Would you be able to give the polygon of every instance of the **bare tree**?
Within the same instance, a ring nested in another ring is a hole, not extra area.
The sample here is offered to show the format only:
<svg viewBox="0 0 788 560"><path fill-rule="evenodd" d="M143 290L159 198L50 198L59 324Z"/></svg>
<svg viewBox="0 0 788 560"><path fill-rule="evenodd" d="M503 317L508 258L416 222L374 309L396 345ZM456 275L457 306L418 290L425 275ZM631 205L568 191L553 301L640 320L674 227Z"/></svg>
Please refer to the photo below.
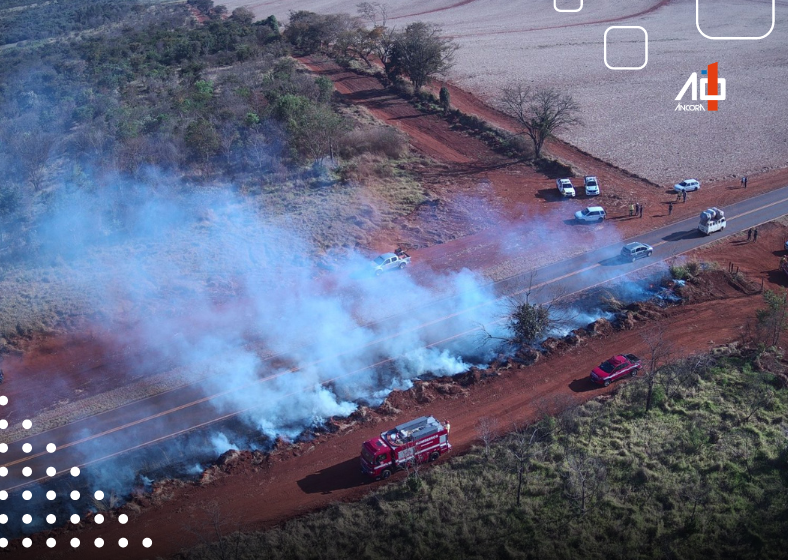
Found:
<svg viewBox="0 0 788 560"><path fill-rule="evenodd" d="M373 28L385 28L387 23L388 6L386 4L378 2L362 2L357 5L357 12L372 25Z"/></svg>
<svg viewBox="0 0 788 560"><path fill-rule="evenodd" d="M47 164L56 142L56 134L37 129L30 131L21 133L15 136L12 147L14 154L19 160L25 172L26 179L37 192L42 187Z"/></svg>
<svg viewBox="0 0 788 560"><path fill-rule="evenodd" d="M665 334L664 326L658 323L657 325L642 334L642 338L648 349L648 353L645 357L645 373L644 378L647 389L645 408L646 413L648 413L652 405L654 390L656 384L660 366L668 360L673 352L672 343L666 339Z"/></svg>
<svg viewBox="0 0 788 560"><path fill-rule="evenodd" d="M533 142L535 157L539 159L544 142L562 129L583 123L579 115L579 106L570 95L549 87L540 87L532 88L522 83L515 83L504 88L499 101L499 105L502 111L514 118L523 129L523 131Z"/></svg>
<svg viewBox="0 0 788 560"><path fill-rule="evenodd" d="M593 506L604 493L606 482L606 468L604 463L600 458L592 456L582 449L570 449L566 452L564 477L565 489L565 494L575 507L580 515L585 515L589 508Z"/></svg>
<svg viewBox="0 0 788 560"><path fill-rule="evenodd" d="M739 420L739 424L747 423L756 413L770 406L775 398L774 390L763 381L759 379L759 382L749 384L743 396L744 397L742 405L744 416Z"/></svg>
<svg viewBox="0 0 788 560"><path fill-rule="evenodd" d="M671 400L677 396L678 391L692 384L699 374L707 370L713 364L713 359L711 355L707 354L698 354L674 361L662 368L659 377L659 381L664 390L666 399Z"/></svg>
<svg viewBox="0 0 788 560"><path fill-rule="evenodd" d="M484 446L484 455L485 459L489 459L490 447L493 440L495 439L497 430L498 423L497 419L485 416L478 420L476 428L477 433Z"/></svg>
<svg viewBox="0 0 788 560"><path fill-rule="evenodd" d="M540 425L528 426L518 430L512 435L511 444L508 451L513 460L517 476L516 499L516 505L520 507L523 488L527 480L528 474L535 461L539 459L545 451L544 443L548 438L550 434L544 426Z"/></svg>
<svg viewBox="0 0 788 560"><path fill-rule="evenodd" d="M693 477L691 480L685 483L679 492L679 496L686 506L690 508L689 516L685 525L686 529L694 532L697 527L698 523L697 519L699 511L703 512L703 507L708 501L709 496L711 492L711 488L708 484L705 479Z"/></svg>

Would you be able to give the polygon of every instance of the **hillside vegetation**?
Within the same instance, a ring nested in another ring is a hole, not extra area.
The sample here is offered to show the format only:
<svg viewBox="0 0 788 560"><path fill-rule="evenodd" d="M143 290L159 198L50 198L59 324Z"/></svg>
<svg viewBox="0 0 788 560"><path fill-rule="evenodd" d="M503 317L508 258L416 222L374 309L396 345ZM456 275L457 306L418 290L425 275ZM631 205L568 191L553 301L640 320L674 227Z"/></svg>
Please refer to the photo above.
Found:
<svg viewBox="0 0 788 560"><path fill-rule="evenodd" d="M208 0L194 0L188 4L139 1L74 0L66 8L60 3L17 3L0 12L0 28L4 42L24 41L0 50L0 353L9 340L51 328L95 308L97 301L79 278L92 278L102 271L89 251L100 245L102 254L127 251L155 258L168 251L166 238L137 244L132 233L146 205L153 203L187 207L189 194L215 188L272 227L284 227L302 242L308 257L318 257L335 248L364 249L378 228L386 228L425 200L425 193L409 172L407 141L401 134L335 99L332 81L306 72L292 57L274 16L255 22L252 12L242 8L230 12ZM90 223L62 217L73 207L90 208ZM261 224L251 222L240 237L253 236ZM179 253L186 269L195 256Z"/></svg>
<svg viewBox="0 0 788 560"><path fill-rule="evenodd" d="M507 436L434 467L424 467L401 482L383 486L358 504L337 504L268 532L228 535L219 542L184 553L187 559L382 558L621 558L783 558L788 541L788 421L788 395L777 377L756 368L764 355L694 357L668 366L659 376L651 412L643 411L647 383L641 379L628 383L608 399L598 399L531 426L518 426Z"/></svg>

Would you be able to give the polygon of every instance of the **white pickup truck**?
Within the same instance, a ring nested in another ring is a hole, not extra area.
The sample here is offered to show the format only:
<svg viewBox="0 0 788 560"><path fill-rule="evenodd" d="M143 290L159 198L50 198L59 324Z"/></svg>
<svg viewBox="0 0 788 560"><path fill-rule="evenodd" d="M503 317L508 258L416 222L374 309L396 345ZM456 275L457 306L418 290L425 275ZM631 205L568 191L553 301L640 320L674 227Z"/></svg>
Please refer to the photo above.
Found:
<svg viewBox="0 0 788 560"><path fill-rule="evenodd" d="M372 261L372 265L375 275L379 275L387 271L395 269L402 269L410 263L411 257L406 252L401 249L396 249L395 252L382 254Z"/></svg>
<svg viewBox="0 0 788 560"><path fill-rule="evenodd" d="M724 213L720 208L713 207L706 210L701 213L698 228L704 234L709 235L715 232L724 230L726 225L726 221Z"/></svg>
<svg viewBox="0 0 788 560"><path fill-rule="evenodd" d="M564 197L575 197L576 193L574 187L571 182L567 177L563 179L557 179L556 184L559 191Z"/></svg>

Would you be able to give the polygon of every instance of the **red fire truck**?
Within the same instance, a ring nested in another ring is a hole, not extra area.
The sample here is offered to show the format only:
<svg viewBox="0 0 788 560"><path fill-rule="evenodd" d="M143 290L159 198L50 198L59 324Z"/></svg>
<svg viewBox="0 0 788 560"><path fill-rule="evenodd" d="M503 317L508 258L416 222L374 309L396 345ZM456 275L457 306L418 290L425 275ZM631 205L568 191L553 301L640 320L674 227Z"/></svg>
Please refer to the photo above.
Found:
<svg viewBox="0 0 788 560"><path fill-rule="evenodd" d="M450 426L449 422L441 423L433 417L421 417L397 426L389 431L384 432L379 436L363 443L361 453L361 467L363 473L375 479L388 478L395 470L404 468L415 461L419 463L436 460L440 455L451 450L451 445L448 440Z"/></svg>

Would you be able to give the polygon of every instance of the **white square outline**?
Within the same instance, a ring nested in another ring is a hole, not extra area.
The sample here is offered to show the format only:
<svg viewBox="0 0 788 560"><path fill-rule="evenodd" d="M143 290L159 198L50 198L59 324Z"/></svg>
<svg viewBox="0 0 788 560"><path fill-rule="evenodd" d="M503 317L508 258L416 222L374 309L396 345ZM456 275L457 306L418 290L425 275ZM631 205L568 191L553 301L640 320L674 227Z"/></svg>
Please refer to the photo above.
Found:
<svg viewBox="0 0 788 560"><path fill-rule="evenodd" d="M708 78L703 78L699 80L699 99L707 101L715 101L726 100L726 79L718 77L718 88L720 93L716 95L708 95Z"/></svg>
<svg viewBox="0 0 788 560"><path fill-rule="evenodd" d="M557 0L554 0L554 10L560 13L575 13L581 11L583 7L583 1L585 0L580 0L580 7L577 9L558 9L557 6Z"/></svg>
<svg viewBox="0 0 788 560"><path fill-rule="evenodd" d="M648 62L648 34L646 29L640 26L612 26L605 29L603 44L604 45L603 58L605 64L608 69L615 70L639 70L645 68ZM607 54L607 34L612 29L639 29L645 33L645 60L642 66L638 67L613 67L608 64L606 56Z"/></svg>
<svg viewBox="0 0 788 560"><path fill-rule="evenodd" d="M772 22L771 27L767 33L759 37L717 37L706 35L701 29L699 23L699 6L700 0L696 0L696 27L701 35L705 38L712 40L760 40L765 38L771 34L775 26L776 12L776 0L772 0Z"/></svg>

